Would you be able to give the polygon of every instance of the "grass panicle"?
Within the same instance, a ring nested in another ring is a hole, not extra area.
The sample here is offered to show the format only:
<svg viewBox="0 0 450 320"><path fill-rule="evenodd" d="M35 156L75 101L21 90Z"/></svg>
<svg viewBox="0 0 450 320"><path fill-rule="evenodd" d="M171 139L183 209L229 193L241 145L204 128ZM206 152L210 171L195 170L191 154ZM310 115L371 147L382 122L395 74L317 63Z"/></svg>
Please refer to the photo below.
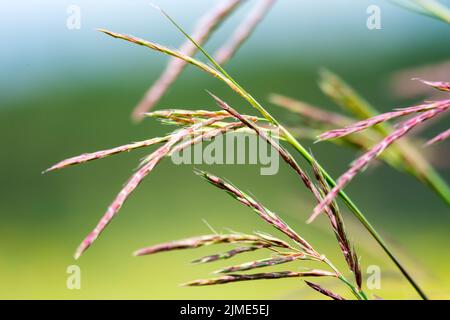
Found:
<svg viewBox="0 0 450 320"><path fill-rule="evenodd" d="M335 234L337 241L351 272L353 273L358 289L361 290L362 286L362 276L361 267L359 263L359 258L357 257L356 250L352 246L349 240L346 230L341 212L336 201L331 201L329 208L326 212L328 218L331 224L332 229ZM330 187L318 168L316 164L313 164L313 170L316 178L319 184L323 197L330 192Z"/></svg>
<svg viewBox="0 0 450 320"><path fill-rule="evenodd" d="M272 103L302 116L302 128L298 129L294 127L289 129L295 135L305 139L316 141L318 136L323 132L348 126L357 121L353 118L319 108L298 100L278 94L271 94L269 98ZM361 151L367 151L382 137L379 133L373 130L367 130L359 135L347 135L336 139L328 140L340 146L346 146L354 148ZM383 153L382 158L385 162L398 170L404 172L404 162L399 154L396 150L390 149L387 152Z"/></svg>
<svg viewBox="0 0 450 320"><path fill-rule="evenodd" d="M331 130L321 134L318 138L319 141L340 138L347 135L365 130L370 127L374 126L392 119L426 111L432 109L450 105L450 100L442 100L444 101L433 102L407 108L397 109L391 112L384 113L362 121L353 124L344 128L340 129Z"/></svg>
<svg viewBox="0 0 450 320"><path fill-rule="evenodd" d="M316 201L320 203L321 197L319 192L306 172L299 166L297 162L291 154L280 144L273 139L256 125L247 119L230 106L225 102L216 96L210 93L213 98L220 107L228 112L247 126L251 129L255 131L257 134L277 151L285 162L296 172L307 189L312 193L316 200Z"/></svg>
<svg viewBox="0 0 450 320"><path fill-rule="evenodd" d="M429 81L417 78L416 78L412 80L417 80L438 90L446 92L450 92L450 82L443 82Z"/></svg>
<svg viewBox="0 0 450 320"><path fill-rule="evenodd" d="M437 135L433 138L427 141L426 144L427 146L441 142L449 138L450 136L450 128Z"/></svg>
<svg viewBox="0 0 450 320"><path fill-rule="evenodd" d="M339 295L334 293L329 290L326 289L319 285L305 280L305 282L308 286L322 294L334 300L347 300L345 299Z"/></svg>
<svg viewBox="0 0 450 320"><path fill-rule="evenodd" d="M326 125L336 127L344 127L354 122L354 119L340 114L324 110L318 107L313 106L305 102L299 101L283 95L273 93L269 97L269 101L274 104L282 107L294 113L296 113L311 121L321 123L319 124Z"/></svg>
<svg viewBox="0 0 450 320"><path fill-rule="evenodd" d="M390 0L391 2L414 12L440 20L450 25L450 9L443 4L437 0Z"/></svg>
<svg viewBox="0 0 450 320"><path fill-rule="evenodd" d="M428 120L444 112L448 109L449 105L446 104L427 111L404 122L398 125L398 128L366 153L361 156L354 161L348 171L341 175L336 184L323 200L314 210L310 220L312 220L329 205L335 199L339 192L341 190L359 173L365 169L370 163L374 159L392 144L407 134L411 130Z"/></svg>
<svg viewBox="0 0 450 320"><path fill-rule="evenodd" d="M209 255L192 261L192 263L199 263L197 264L205 263L216 262L214 261L229 259L239 254L249 252L255 251L263 248L267 248L271 246L268 244L260 244L262 245L257 245L242 247L238 247L234 249L221 253L217 254Z"/></svg>
<svg viewBox="0 0 450 320"><path fill-rule="evenodd" d="M310 259L303 253L296 253L294 254L290 254L288 255L269 258L254 261L232 266L227 267L217 270L213 272L214 274L229 273L240 272L245 271L271 266L288 263L297 260L306 260Z"/></svg>
<svg viewBox="0 0 450 320"><path fill-rule="evenodd" d="M279 124L277 120L269 113L265 109L257 100L247 92L232 78L217 63L212 57L207 54L203 48L198 44L179 26L166 14L166 15L175 26L202 51L214 66L215 68L209 66L199 61L174 50L169 49L163 46L131 36L120 34L105 30L99 30L113 37L121 39L135 43L163 53L169 55L182 59L203 71L221 80L239 95L260 112L262 116L279 128L286 141L290 143L308 162L312 163L313 158L303 146L296 140L292 134ZM423 299L427 297L409 274L389 248L385 242L363 214L343 190L339 194L349 208L379 244ZM320 169L329 183L333 186L337 184L328 173L320 165Z"/></svg>

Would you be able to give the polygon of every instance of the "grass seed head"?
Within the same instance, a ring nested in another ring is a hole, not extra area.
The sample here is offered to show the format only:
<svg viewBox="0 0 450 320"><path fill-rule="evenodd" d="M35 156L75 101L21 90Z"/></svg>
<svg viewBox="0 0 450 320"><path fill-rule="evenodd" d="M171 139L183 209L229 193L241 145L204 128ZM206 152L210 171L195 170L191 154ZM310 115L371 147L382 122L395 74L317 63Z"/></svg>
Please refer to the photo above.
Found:
<svg viewBox="0 0 450 320"><path fill-rule="evenodd" d="M232 274L216 278L208 279L204 279L196 280L183 284L185 286L201 286L222 284L246 281L261 280L276 279L298 277L335 277L335 274L327 271L321 270L309 270L311 271L298 272L290 271L272 272L268 273L246 274Z"/></svg>
<svg viewBox="0 0 450 320"><path fill-rule="evenodd" d="M305 282L308 286L322 294L333 299L334 300L345 300L344 298L339 295L334 293L329 290L326 289L319 285L305 280Z"/></svg>

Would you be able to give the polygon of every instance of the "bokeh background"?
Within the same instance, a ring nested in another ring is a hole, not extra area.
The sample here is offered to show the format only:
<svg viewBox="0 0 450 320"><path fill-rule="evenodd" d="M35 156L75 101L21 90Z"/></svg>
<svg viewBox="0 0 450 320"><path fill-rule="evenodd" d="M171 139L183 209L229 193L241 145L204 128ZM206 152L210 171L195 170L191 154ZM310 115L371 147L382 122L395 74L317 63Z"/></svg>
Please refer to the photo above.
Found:
<svg viewBox="0 0 450 320"><path fill-rule="evenodd" d="M99 27L132 34L175 47L185 39L145 0L77 0L9 1L0 2L0 151L0 298L55 298L60 299L101 298L176 299L187 298L230 299L253 298L276 299L321 299L298 279L241 283L207 288L181 288L179 284L192 279L207 277L223 263L198 266L188 263L193 259L213 252L226 250L224 246L135 258L131 254L136 248L170 240L210 233L202 218L219 231L230 229L246 232L257 230L272 231L249 210L192 174L193 166L176 166L166 159L140 186L96 243L78 262L71 257L78 244L96 223L146 151L142 150L43 175L41 171L57 161L70 156L156 136L172 129L150 119L135 125L130 120L131 110L164 68L167 57L128 43L110 38L94 30ZM282 93L338 112L339 108L324 96L317 86L317 71L325 66L344 77L382 111L408 105L425 97L400 98L392 89L392 75L405 69L443 62L450 58L449 27L442 22L418 15L381 0L332 0L310 1L284 0L278 2L266 19L226 68L257 98L265 102L270 92ZM389 240L391 245L432 298L450 298L449 210L437 196L415 180L381 164L367 171L348 187L348 191L373 223ZM279 213L317 247L340 265L345 266L324 218L312 225L305 225L314 203L290 171L283 163L277 176L260 176L258 166L230 166L200 167L229 179ZM228 89L216 80L189 67L156 108L216 108L203 89L211 90L243 110L252 111ZM382 288L372 293L385 298L416 298L415 293L351 214L345 213L352 238L357 243L363 266L376 265L382 267ZM192 1L152 0L164 8L189 30L198 18L217 1ZM317 157L337 177L356 155L354 151L325 143L316 145L305 141ZM206 47L212 50L222 43L256 1L247 1L215 35ZM382 29L371 31L366 28L366 8L373 3L381 7ZM67 8L71 3L81 7L81 30L70 30L66 28ZM67 267L74 264L81 266L81 290L66 289ZM268 104L282 121L294 125L299 119ZM440 146L437 159L442 164L448 161L448 143ZM422 134L429 136L448 125L448 119L444 119L433 129ZM323 284L342 293L340 284L327 280ZM243 261L262 255L250 254L224 263ZM440 172L450 182L450 169L441 166Z"/></svg>

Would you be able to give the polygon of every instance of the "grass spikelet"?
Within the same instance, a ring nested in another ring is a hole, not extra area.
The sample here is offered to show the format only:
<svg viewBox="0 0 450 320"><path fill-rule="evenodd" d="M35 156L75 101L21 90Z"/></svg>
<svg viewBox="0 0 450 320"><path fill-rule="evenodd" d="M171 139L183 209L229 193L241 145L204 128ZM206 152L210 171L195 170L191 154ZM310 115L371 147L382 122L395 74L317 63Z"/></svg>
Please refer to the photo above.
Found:
<svg viewBox="0 0 450 320"><path fill-rule="evenodd" d="M448 7L437 0L390 0L390 2L409 10L422 15L430 17L435 19L440 20L450 25L450 10Z"/></svg>
<svg viewBox="0 0 450 320"><path fill-rule="evenodd" d="M190 146L201 142L205 140L209 140L215 137L230 131L235 130L242 127L242 123L229 123L217 128L212 128L195 136L189 140L180 143L173 148L168 154L168 156L171 156Z"/></svg>
<svg viewBox="0 0 450 320"><path fill-rule="evenodd" d="M312 163L313 157L297 139L288 131L248 92L241 86L193 39L170 17L164 13L165 16L203 53L214 67L211 67L206 64L201 62L178 51L169 49L163 46L134 37L129 36L104 30L102 31L111 36L135 43L177 58L184 60L211 75L219 79L246 100L249 104L260 112L262 116L279 129L281 135L307 162ZM340 191L339 195L351 211L370 233L415 289L420 294L422 298L426 299L425 295L418 286L386 244L382 238L369 222L362 212L345 192ZM322 166L318 165L324 176L331 186L335 186L337 184L331 176ZM357 292L354 292L357 297L362 298Z"/></svg>
<svg viewBox="0 0 450 320"><path fill-rule="evenodd" d="M142 100L135 108L133 112L133 116L136 121L142 119L142 114L152 108L162 97L165 93L176 80L186 66L187 62L183 60L175 59L171 59L163 72L159 78L147 92ZM241 1L239 0L227 0L223 1L220 1L218 5L204 15L200 20L195 28L192 37L194 39L199 43L204 44L216 28L237 8ZM179 51L188 56L194 56L198 49L191 41L186 40L179 49Z"/></svg>
<svg viewBox="0 0 450 320"><path fill-rule="evenodd" d="M300 248L305 252L300 252L292 248L293 252L289 253L279 253L282 257L261 260L242 265L230 267L235 271L242 270L247 270L259 267L269 266L267 265L289 262L298 259L319 261L325 264L333 270L334 276L340 279L351 291L358 299L366 299L366 296L360 288L355 288L324 255L319 254L306 240L301 237L294 231L275 214L270 211L252 198L241 191L229 183L215 176L201 171L196 172L215 186L225 191L238 201L251 208L264 220L283 233L300 245ZM222 283L224 279L220 277L219 283L214 280L212 284ZM274 237L267 235L265 237L269 240ZM360 280L358 283L360 287Z"/></svg>
<svg viewBox="0 0 450 320"><path fill-rule="evenodd" d="M421 82L438 90L446 92L450 92L450 83L448 82L443 82L427 81L422 79L416 78L412 80L417 80Z"/></svg>
<svg viewBox="0 0 450 320"><path fill-rule="evenodd" d="M319 270L311 270L309 271L299 272L289 271L273 272L267 273L247 274L243 275L239 274L233 274L211 279L204 279L196 280L183 284L183 286L202 286L222 284L245 281L261 280L268 279L276 279L298 277L335 277L335 274L327 271Z"/></svg>
<svg viewBox="0 0 450 320"><path fill-rule="evenodd" d="M221 65L227 63L234 55L241 46L251 35L254 31L258 25L269 11L275 2L275 0L259 0L257 4L253 10L245 17L243 22L238 26L230 38L223 46L218 49L214 56L216 61Z"/></svg>
<svg viewBox="0 0 450 320"><path fill-rule="evenodd" d="M192 261L192 263L205 263L216 262L214 261L229 259L239 254L249 252L255 251L260 249L270 247L270 245L257 245L255 246L238 247L236 248L222 253L216 254L215 254L203 257Z"/></svg>
<svg viewBox="0 0 450 320"><path fill-rule="evenodd" d="M326 296L329 297L334 300L345 300L344 298L339 295L334 293L329 290L325 289L319 285L305 280L304 282L310 287L313 289Z"/></svg>
<svg viewBox="0 0 450 320"><path fill-rule="evenodd" d="M206 126L223 119L222 116L218 118L212 118L196 124L188 128L180 130L172 135L168 141L154 152L151 155L146 163L142 165L121 190L93 231L82 241L75 254L75 259L78 259L84 251L88 249L115 216L129 196L140 183L167 154L173 146L186 136L194 132L200 128Z"/></svg>
<svg viewBox="0 0 450 320"><path fill-rule="evenodd" d="M318 123L328 125L335 127L344 127L354 122L354 119L344 116L340 114L327 111L317 107L313 106L301 101L296 100L286 96L278 94L271 94L269 97L269 101L274 104L284 108L292 112L296 113L305 117L306 118Z"/></svg>
<svg viewBox="0 0 450 320"><path fill-rule="evenodd" d="M406 116L412 114L426 111L431 109L438 108L443 106L447 106L450 104L450 100L437 101L439 102L428 103L417 106L407 108L397 109L395 111L384 113L368 119L356 123L341 129L331 130L320 135L317 140L321 141L324 140L340 138L353 133L359 132L376 125L387 121L396 118Z"/></svg>
<svg viewBox="0 0 450 320"><path fill-rule="evenodd" d="M180 119L189 120L197 118L208 118L222 116L226 117L228 115L225 111L221 110L216 111L202 110L194 110L172 109L165 109L163 110L158 110L143 114L147 117L155 118L160 119L168 119L176 121Z"/></svg>
<svg viewBox="0 0 450 320"><path fill-rule="evenodd" d="M436 143L441 142L449 138L450 136L450 129L448 129L443 132L439 134L433 138L428 141L427 141L426 145L428 146Z"/></svg>
<svg viewBox="0 0 450 320"><path fill-rule="evenodd" d="M416 147L406 138L399 141L391 149L398 152L404 164L404 171L412 175L431 189L448 205L450 205L450 188L445 181L434 169L428 162L422 153L415 148ZM333 99L340 106L349 111L359 119L364 120L377 116L379 112L347 83L341 78L327 70L322 70L320 84L323 91ZM378 132L384 137L391 135L395 128L385 121L373 127Z"/></svg>
<svg viewBox="0 0 450 320"><path fill-rule="evenodd" d="M208 235L164 243L140 249L135 251L134 255L139 256L148 255L163 252L176 250L197 248L210 245L226 243L231 244L243 244L243 243L257 246L256 248L269 246L279 247L281 242L273 243L268 241L256 235L234 234L214 234L212 235ZM289 244L282 243L284 248L289 248Z"/></svg>
<svg viewBox="0 0 450 320"><path fill-rule="evenodd" d="M139 45L143 46L148 48L182 60L190 64L195 66L201 70L211 75L216 78L218 78L225 83L234 91L244 98L248 100L248 93L243 90L236 82L231 80L225 75L219 71L215 68L208 65L179 51L172 49L156 43L152 42L133 36L114 32L104 29L98 29L98 31L102 32L114 38L120 39ZM270 118L267 112L263 110L261 106L254 104L253 106L259 110L266 118Z"/></svg>
<svg viewBox="0 0 450 320"><path fill-rule="evenodd" d="M300 236L277 215L266 208L261 204L231 184L218 177L203 171L197 170L196 173L215 186L223 190L224 190L234 198L243 204L251 208L265 221L280 231L299 244L304 251L315 256L320 256L307 241Z"/></svg>
<svg viewBox="0 0 450 320"><path fill-rule="evenodd" d="M307 151L292 135L292 134L279 124L277 120L250 94L237 83L213 58L182 29L175 21L165 14L168 19L190 40L199 48L215 67L211 67L193 58L185 55L179 52L157 44L134 37L105 30L99 30L113 37L121 39L145 46L149 48L178 58L184 60L211 75L218 78L249 103L253 107L259 111L264 118L280 129L282 135L308 162L312 163L313 157ZM395 256L386 245L384 241L371 225L367 219L345 192L341 191L339 195L350 209L353 213L376 240L403 274L423 298L426 297ZM327 180L334 186L336 183L328 173L321 167L320 168Z"/></svg>
<svg viewBox="0 0 450 320"><path fill-rule="evenodd" d="M449 9L442 4L435 0L389 0L393 3L411 11L433 18L443 21L450 24L450 13Z"/></svg>
<svg viewBox="0 0 450 320"><path fill-rule="evenodd" d="M359 119L364 119L369 118L378 113L369 103L342 79L337 75L326 69L322 69L319 74L319 88L338 105L352 114Z"/></svg>
<svg viewBox="0 0 450 320"><path fill-rule="evenodd" d="M341 190L376 157L391 145L405 135L411 130L426 121L447 110L450 105L443 105L443 106L432 109L410 119L399 125L399 128L389 135L370 150L354 161L348 171L347 171L338 179L336 184L333 188L322 201L314 210L310 220L312 220L319 214L335 199L340 190Z"/></svg>
<svg viewBox="0 0 450 320"><path fill-rule="evenodd" d="M289 152L257 126L244 117L234 109L225 102L216 96L210 93L213 98L220 107L228 112L236 118L252 129L263 139L276 150L287 164L291 166L299 176L306 188L311 191L317 201L320 202L321 197L319 192L316 188L307 174L298 164Z"/></svg>
<svg viewBox="0 0 450 320"><path fill-rule="evenodd" d="M331 201L329 208L329 210L326 210L327 216L331 224L332 230L334 231L337 241L346 261L348 266L350 270L353 274L355 278L357 285L358 289L361 290L362 282L362 274L361 269L357 255L356 250L352 247L347 235L344 223L340 210L336 201ZM316 178L320 185L323 196L329 193L330 188L317 166L316 161L313 166L313 170Z"/></svg>
<svg viewBox="0 0 450 320"><path fill-rule="evenodd" d="M257 231L253 233L271 243L274 243L276 247L277 246L281 248L290 248L290 249L295 251L295 249L289 246L286 247L287 243L277 238L272 235L265 232Z"/></svg>

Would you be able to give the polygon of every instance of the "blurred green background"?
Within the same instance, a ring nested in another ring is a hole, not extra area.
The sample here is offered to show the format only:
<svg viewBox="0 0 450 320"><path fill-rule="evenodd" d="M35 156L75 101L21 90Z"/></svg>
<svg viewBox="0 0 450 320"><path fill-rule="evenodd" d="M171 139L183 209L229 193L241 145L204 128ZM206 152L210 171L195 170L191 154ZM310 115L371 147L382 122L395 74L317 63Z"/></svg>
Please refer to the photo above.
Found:
<svg viewBox="0 0 450 320"><path fill-rule="evenodd" d="M152 120L133 125L130 119L131 110L164 68L167 58L138 46L110 38L94 30L100 26L177 47L184 39L147 1L29 1L18 0L1 2L0 99L1 156L0 161L0 298L38 298L77 299L81 298L218 299L320 299L298 279L251 282L204 288L181 288L178 284L194 279L207 277L220 266L248 260L262 254L247 254L230 261L199 266L188 263L195 258L227 249L222 246L136 258L130 254L140 247L170 240L210 233L202 218L219 231L230 229L245 232L263 230L275 233L249 210L192 174L193 166L175 166L167 158L144 181L100 238L78 262L71 257L78 244L96 223L146 151L142 150L43 175L41 171L63 158L160 135L172 129ZM279 2L226 69L254 95L266 103L269 92L281 93L337 111L338 107L322 95L317 86L317 70L325 66L344 77L381 110L407 105L424 98L405 99L394 95L390 85L393 73L407 68L444 62L450 55L449 28L444 23L406 11L386 1L346 0L296 1L287 0ZM431 191L409 176L405 176L384 165L377 165L356 179L347 190L377 228L388 238L391 245L430 296L436 298L450 298L449 209ZM280 173L274 176L260 176L258 166L231 166L199 167L229 179L281 215L308 240L344 268L340 253L324 218L311 225L304 224L313 207L313 201L289 169L282 163ZM204 89L212 91L242 110L252 111L236 95L216 80L189 67L156 108L216 109ZM357 245L363 267L378 265L382 268L382 288L371 292L385 298L416 298L415 293L351 214L345 213L352 238ZM354 151L325 143L314 145L306 141L317 158L337 177L356 155ZM156 1L188 29L215 1ZM211 51L223 42L256 1L247 1L217 33L207 46ZM380 5L383 29L371 31L366 28L366 8L371 4ZM81 30L66 29L67 8L71 3L81 7ZM81 267L81 291L66 288L67 267L74 264ZM268 104L281 121L294 125L299 119ZM449 143L439 146L441 163L448 159ZM339 283L328 280L320 281L329 288L345 293ZM422 134L429 136L448 125L448 119L443 119L435 128ZM442 175L450 182L449 168L440 168ZM294 271L303 266L298 264L290 266Z"/></svg>

